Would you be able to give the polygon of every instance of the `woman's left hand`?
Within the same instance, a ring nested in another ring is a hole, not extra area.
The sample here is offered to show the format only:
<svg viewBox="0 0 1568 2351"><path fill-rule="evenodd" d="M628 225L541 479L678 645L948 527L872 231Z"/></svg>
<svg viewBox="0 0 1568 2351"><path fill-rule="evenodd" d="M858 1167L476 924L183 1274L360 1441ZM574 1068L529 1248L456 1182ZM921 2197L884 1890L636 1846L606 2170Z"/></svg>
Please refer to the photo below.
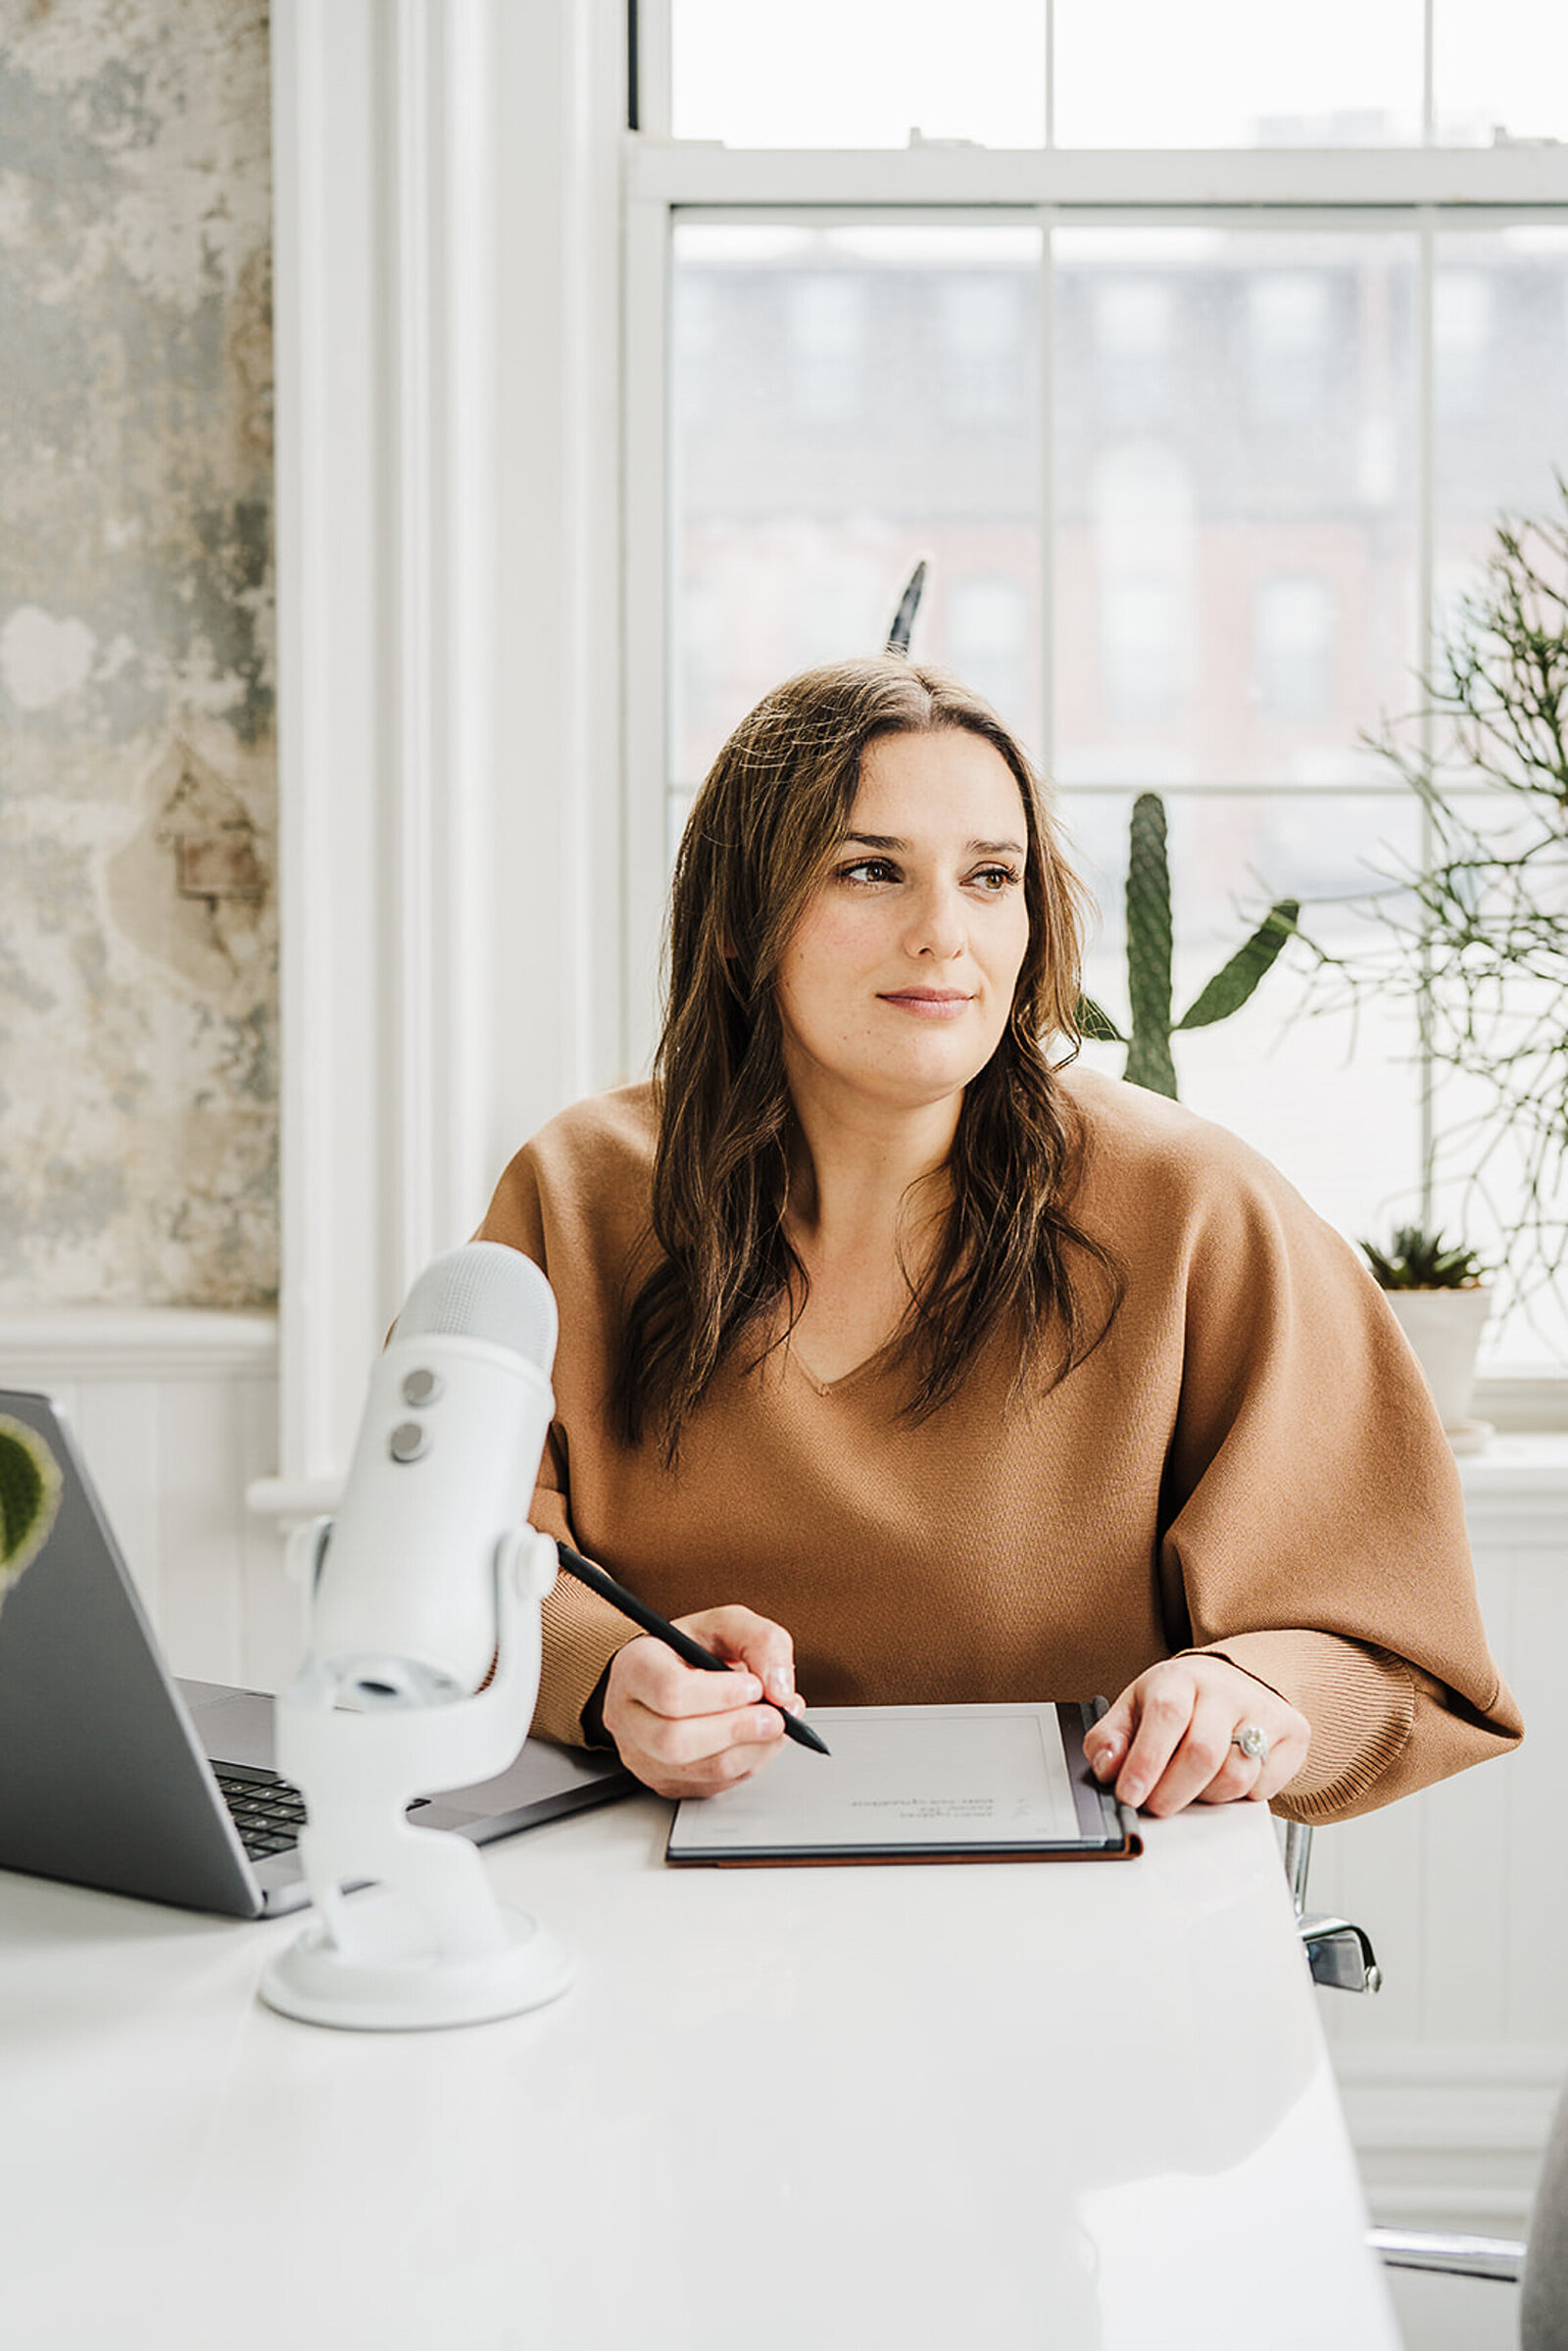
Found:
<svg viewBox="0 0 1568 2351"><path fill-rule="evenodd" d="M1130 1685L1084 1739L1084 1754L1102 1784L1114 1777L1118 1799L1159 1818L1174 1813L1189 1803L1270 1799L1298 1775L1305 1760L1312 1734L1305 1718L1268 1687L1220 1657L1196 1655L1161 1661ZM1247 1756L1232 1738L1245 1725L1255 1725L1268 1743L1262 1762Z"/></svg>

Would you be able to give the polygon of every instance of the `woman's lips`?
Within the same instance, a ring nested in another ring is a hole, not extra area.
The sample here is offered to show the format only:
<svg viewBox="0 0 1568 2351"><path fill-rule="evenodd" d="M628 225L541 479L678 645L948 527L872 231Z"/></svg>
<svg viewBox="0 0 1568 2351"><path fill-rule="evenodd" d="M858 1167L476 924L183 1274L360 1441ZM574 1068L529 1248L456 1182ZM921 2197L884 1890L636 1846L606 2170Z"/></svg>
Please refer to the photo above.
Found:
<svg viewBox="0 0 1568 2351"><path fill-rule="evenodd" d="M952 1019L961 1015L968 1008L971 999L964 994L927 991L906 991L882 994L880 1001L923 1018L937 1020Z"/></svg>

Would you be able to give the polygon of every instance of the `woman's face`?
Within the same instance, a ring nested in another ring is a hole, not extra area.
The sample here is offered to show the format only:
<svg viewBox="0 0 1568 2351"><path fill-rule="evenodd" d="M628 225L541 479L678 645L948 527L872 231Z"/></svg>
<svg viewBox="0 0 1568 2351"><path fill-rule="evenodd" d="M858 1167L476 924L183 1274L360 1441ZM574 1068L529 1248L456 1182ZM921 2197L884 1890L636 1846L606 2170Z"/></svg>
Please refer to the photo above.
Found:
<svg viewBox="0 0 1568 2351"><path fill-rule="evenodd" d="M848 827L826 877L808 903L784 954L776 986L787 1068L794 1096L845 1091L890 1107L929 1105L963 1088L989 1060L1005 1027L1029 936L1024 891L1026 832L1019 787L1001 754L976 734L951 729L880 738L867 751Z"/></svg>

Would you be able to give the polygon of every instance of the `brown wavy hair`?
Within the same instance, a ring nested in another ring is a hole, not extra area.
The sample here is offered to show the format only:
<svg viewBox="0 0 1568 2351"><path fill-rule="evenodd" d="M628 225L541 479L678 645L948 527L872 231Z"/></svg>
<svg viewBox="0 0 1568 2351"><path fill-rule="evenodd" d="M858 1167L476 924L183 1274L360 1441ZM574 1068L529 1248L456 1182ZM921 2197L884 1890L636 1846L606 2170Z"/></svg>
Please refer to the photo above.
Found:
<svg viewBox="0 0 1568 2351"><path fill-rule="evenodd" d="M784 1232L792 1118L775 990L782 955L800 915L843 843L868 746L891 735L961 729L992 745L1017 782L1026 827L1025 898L1030 931L1007 1026L991 1059L966 1088L947 1171L953 1196L934 1256L912 1296L900 1346L917 1373L907 1411L921 1419L954 1395L996 1331L1010 1327L1017 1345L1014 1396L1043 1368L1042 1333L1053 1331L1052 1385L1100 1344L1120 1302L1121 1277L1108 1253L1068 1219L1080 1143L1053 1073L1077 1052L1079 968L1088 896L1067 863L1028 757L987 704L942 672L887 655L809 669L771 692L731 734L694 803L676 860L667 933L665 1013L655 1065L658 1135L652 1186L651 1268L626 1306L611 1403L621 1441L634 1446L655 1420L666 1464L675 1462L682 1429L743 1333L761 1334L759 1361L789 1333L803 1306L808 1279ZM1093 1329L1068 1255L1098 1266L1108 1300ZM1054 1066L1046 1052L1053 1036L1067 1047Z"/></svg>

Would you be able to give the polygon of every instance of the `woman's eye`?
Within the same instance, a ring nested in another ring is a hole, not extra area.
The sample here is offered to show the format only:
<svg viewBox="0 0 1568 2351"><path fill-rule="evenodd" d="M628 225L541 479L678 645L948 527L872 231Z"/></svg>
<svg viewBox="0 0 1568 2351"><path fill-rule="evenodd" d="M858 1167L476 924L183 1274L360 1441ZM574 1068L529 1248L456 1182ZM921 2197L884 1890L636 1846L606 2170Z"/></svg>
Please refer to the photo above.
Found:
<svg viewBox="0 0 1568 2351"><path fill-rule="evenodd" d="M979 870L972 878L989 894L999 894L1017 883L1019 876L1009 868L1003 866L989 866Z"/></svg>
<svg viewBox="0 0 1568 2351"><path fill-rule="evenodd" d="M840 878L848 881L880 883L895 878L894 868L883 858L867 858L840 869Z"/></svg>

